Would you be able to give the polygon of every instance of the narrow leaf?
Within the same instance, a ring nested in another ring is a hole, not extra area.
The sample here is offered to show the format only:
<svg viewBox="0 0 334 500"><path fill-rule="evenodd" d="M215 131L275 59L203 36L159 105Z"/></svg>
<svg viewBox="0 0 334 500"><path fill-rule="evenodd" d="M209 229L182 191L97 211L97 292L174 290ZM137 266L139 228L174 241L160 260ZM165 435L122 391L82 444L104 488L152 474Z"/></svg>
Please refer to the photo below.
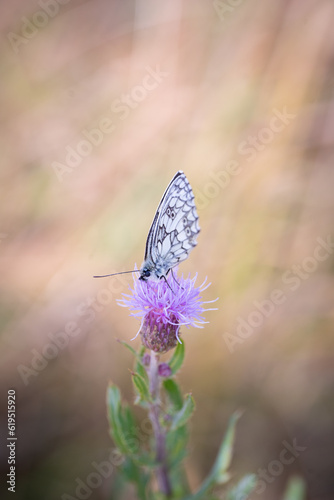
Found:
<svg viewBox="0 0 334 500"><path fill-rule="evenodd" d="M157 465L153 455L141 449L141 438L138 431L133 413L128 405L121 405L120 392L117 386L110 384L107 394L107 399L108 413L110 424L110 432L114 441L122 454L129 456L134 463L142 466L153 467Z"/></svg>
<svg viewBox="0 0 334 500"><path fill-rule="evenodd" d="M256 485L257 479L255 474L248 474L242 478L234 488L229 492L227 496L227 500L247 500L248 496L252 493Z"/></svg>
<svg viewBox="0 0 334 500"><path fill-rule="evenodd" d="M193 398L192 395L188 394L185 399L182 408L174 415L172 423L171 428L172 431L177 429L179 427L183 426L188 420L191 416L195 408L195 403Z"/></svg>
<svg viewBox="0 0 334 500"><path fill-rule="evenodd" d="M131 459L127 458L122 466L122 472L127 481L133 482L136 486L139 499L143 500L147 499L146 491L149 480L149 475L144 472L134 464L134 463Z"/></svg>
<svg viewBox="0 0 334 500"><path fill-rule="evenodd" d="M148 375L146 369L142 363L138 358L135 364L135 372L139 374L146 382L147 384L148 382Z"/></svg>
<svg viewBox="0 0 334 500"><path fill-rule="evenodd" d="M296 476L296 477L291 478L289 482L284 496L284 500L303 500L305 497L305 486L304 481L300 478Z"/></svg>
<svg viewBox="0 0 334 500"><path fill-rule="evenodd" d="M142 452L131 457L136 464L140 466L145 466L146 468L150 468L155 469L157 465L155 454L147 452Z"/></svg>
<svg viewBox="0 0 334 500"><path fill-rule="evenodd" d="M128 404L124 404L121 413L123 422L125 427L128 431L129 433L134 435L137 433L136 424L135 418L131 409Z"/></svg>
<svg viewBox="0 0 334 500"><path fill-rule="evenodd" d="M138 453L140 448L140 441L138 435L138 433L134 416L129 406L124 404L119 414L120 422L122 427L123 439L125 440L125 444L129 454L134 455Z"/></svg>
<svg viewBox="0 0 334 500"><path fill-rule="evenodd" d="M183 464L178 464L178 466L170 470L169 471L171 483L173 486L173 499L183 499L186 494L187 496L190 492L190 489L185 470Z"/></svg>
<svg viewBox="0 0 334 500"><path fill-rule="evenodd" d="M215 462L213 468L196 493L185 498L184 500L206 500L209 492L213 486L226 483L230 479L230 475L228 474L227 470L231 462L236 423L240 415L240 412L235 412L229 420L228 427L225 436L221 445Z"/></svg>
<svg viewBox="0 0 334 500"><path fill-rule="evenodd" d="M181 409L183 405L183 398L180 389L178 385L175 381L174 379L168 378L163 381L163 386L167 394L168 401L169 401L171 405L171 410L174 411L172 412L181 410Z"/></svg>
<svg viewBox="0 0 334 500"><path fill-rule="evenodd" d="M188 439L188 435L187 426L185 425L180 427L174 431L169 431L167 434L166 444L167 448L167 454L170 468L172 469L177 465L179 465L180 461L186 456L187 452L186 447Z"/></svg>
<svg viewBox="0 0 334 500"><path fill-rule="evenodd" d="M126 436L122 423L122 418L121 414L122 410L120 392L117 386L110 384L107 391L107 402L108 414L110 425L110 432L113 439L118 447L122 453L129 453Z"/></svg>
<svg viewBox="0 0 334 500"><path fill-rule="evenodd" d="M132 380L136 391L138 395L142 401L151 401L151 397L148 386L147 382L137 373L133 373L132 376Z"/></svg>
<svg viewBox="0 0 334 500"><path fill-rule="evenodd" d="M226 433L222 443L212 472L216 483L220 484L222 478L225 483L225 478L228 467L229 468L232 458L233 449L235 434L235 429L237 421L240 416L240 412L235 412L231 417L229 421L228 426Z"/></svg>
<svg viewBox="0 0 334 500"><path fill-rule="evenodd" d="M125 346L135 357L135 369L134 367L135 372L138 372L140 376L146 380L148 380L147 372L145 366L143 365L142 358L145 351L145 347L143 346L142 346L138 353L132 346L131 346L127 343L118 339L118 342Z"/></svg>
<svg viewBox="0 0 334 500"><path fill-rule="evenodd" d="M119 343L120 343L126 347L135 357L138 357L138 354L134 348L124 341L117 339Z"/></svg>
<svg viewBox="0 0 334 500"><path fill-rule="evenodd" d="M184 359L185 353L185 348L184 341L182 341L182 345L179 341L175 349L172 357L170 361L169 360L169 365L172 371L172 375L175 375L177 371L181 368Z"/></svg>

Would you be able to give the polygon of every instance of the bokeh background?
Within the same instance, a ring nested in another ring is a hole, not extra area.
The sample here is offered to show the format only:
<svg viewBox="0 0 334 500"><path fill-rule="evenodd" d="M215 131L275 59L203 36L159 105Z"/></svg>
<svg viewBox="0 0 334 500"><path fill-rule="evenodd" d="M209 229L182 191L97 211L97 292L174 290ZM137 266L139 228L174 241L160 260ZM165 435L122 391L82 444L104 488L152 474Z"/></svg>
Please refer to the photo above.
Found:
<svg viewBox="0 0 334 500"><path fill-rule="evenodd" d="M59 499L66 494L75 497L76 479L84 481L94 469L91 463L106 460L113 445L109 438L105 407L105 391L109 379L119 384L127 401L133 401L128 369L133 359L115 339L131 340L139 324L115 303L131 282L131 276L93 281L92 275L131 269L141 264L148 229L163 191L177 170L184 170L196 195L201 227L198 246L179 270L213 282L204 295L206 301L219 297L219 311L207 312L209 323L204 330L185 330L186 360L180 379L184 392L191 390L197 403L187 461L188 478L195 490L210 469L230 415L237 407L245 410L238 429L233 468L234 476L270 468L284 447L283 441L303 447L294 461L275 477L270 472L264 493L253 498L279 499L291 474L299 474L305 481L308 500L334 499L334 415L333 262L334 182L333 159L334 133L334 4L332 0L203 1L103 0L18 0L1 3L1 213L0 230L1 314L1 401L5 408L8 388L17 389L18 448L17 499ZM88 498L108 500L117 470ZM8 471L6 447L1 447L2 481ZM6 434L6 413L1 414L1 429Z"/></svg>

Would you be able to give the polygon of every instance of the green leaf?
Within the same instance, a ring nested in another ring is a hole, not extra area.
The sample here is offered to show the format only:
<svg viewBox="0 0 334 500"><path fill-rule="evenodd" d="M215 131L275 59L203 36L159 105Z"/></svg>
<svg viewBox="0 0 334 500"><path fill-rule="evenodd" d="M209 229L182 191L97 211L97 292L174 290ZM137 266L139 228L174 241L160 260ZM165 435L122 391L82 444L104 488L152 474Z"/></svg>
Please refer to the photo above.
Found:
<svg viewBox="0 0 334 500"><path fill-rule="evenodd" d="M226 482L226 472L230 465L232 458L233 449L235 434L235 429L237 421L240 417L240 412L235 412L231 417L229 421L227 430L219 451L217 457L214 467L212 471L216 483L219 484Z"/></svg>
<svg viewBox="0 0 334 500"><path fill-rule="evenodd" d="M121 399L120 392L117 386L110 384L107 391L107 402L108 414L110 425L110 430L112 437L122 453L126 451L124 444L124 438L120 419L121 405Z"/></svg>
<svg viewBox="0 0 334 500"><path fill-rule="evenodd" d="M134 416L129 406L125 404L121 409L119 417L122 429L123 438L126 442L125 444L127 451L129 455L135 455L139 452L140 448L140 442L137 430Z"/></svg>
<svg viewBox="0 0 334 500"><path fill-rule="evenodd" d="M124 491L127 486L128 482L122 473L121 467L120 466L118 473L113 477L113 481L111 482L110 491L110 498L123 498L124 494ZM75 498L74 496L73 499Z"/></svg>
<svg viewBox="0 0 334 500"><path fill-rule="evenodd" d="M196 493L185 498L184 500L206 500L209 492L213 486L226 483L231 478L227 471L231 462L235 432L235 428L237 421L240 416L240 412L235 412L229 420L228 427L221 445L215 462L211 471L202 484L202 485Z"/></svg>
<svg viewBox="0 0 334 500"><path fill-rule="evenodd" d="M257 478L255 474L248 474L242 478L234 488L229 492L227 496L227 500L247 500L248 496L249 496L256 486Z"/></svg>
<svg viewBox="0 0 334 500"><path fill-rule="evenodd" d="M183 405L183 398L180 389L178 385L175 381L174 379L168 378L163 381L163 386L167 394L167 397L171 407L171 411L173 412L181 410L181 409Z"/></svg>
<svg viewBox="0 0 334 500"><path fill-rule="evenodd" d="M185 348L184 341L182 341L182 345L179 341L175 349L172 357L168 364L169 364L170 367L172 372L172 375L175 375L177 371L181 368L184 359L185 353Z"/></svg>
<svg viewBox="0 0 334 500"><path fill-rule="evenodd" d="M141 451L141 441L133 414L128 405L121 406L120 392L117 386L110 384L107 393L107 399L108 413L110 424L110 432L114 441L121 453L131 458L135 464L150 467L156 466L156 462L153 455L145 451Z"/></svg>
<svg viewBox="0 0 334 500"><path fill-rule="evenodd" d="M188 439L188 431L186 425L178 428L174 431L170 431L167 433L166 442L167 454L170 468L172 469L181 462L187 453L186 447Z"/></svg>
<svg viewBox="0 0 334 500"><path fill-rule="evenodd" d="M135 364L135 372L138 373L148 384L148 376L147 371L145 367L139 359L138 359Z"/></svg>
<svg viewBox="0 0 334 500"><path fill-rule="evenodd" d="M190 489L184 467L181 463L177 466L169 470L171 485L172 483L173 495L173 500L179 499L183 499L186 494L187 496L190 492Z"/></svg>
<svg viewBox="0 0 334 500"><path fill-rule="evenodd" d="M146 493L147 485L149 481L149 475L145 473L135 465L135 463L130 459L128 457L122 465L122 472L125 477L128 481L132 482L136 485L137 489L138 497L143 500L147 499Z"/></svg>
<svg viewBox="0 0 334 500"><path fill-rule="evenodd" d="M113 411L116 414L119 409L121 405L121 397L120 392L118 387L111 382L110 381L107 391L107 401L108 405Z"/></svg>
<svg viewBox="0 0 334 500"><path fill-rule="evenodd" d="M143 401L147 402L151 401L151 397L147 381L141 376L137 373L133 373L132 375L132 379L134 386L135 389L141 401Z"/></svg>
<svg viewBox="0 0 334 500"><path fill-rule="evenodd" d="M289 482L284 496L284 500L303 500L305 497L305 485L304 481L300 478L296 476L296 477L291 478Z"/></svg>
<svg viewBox="0 0 334 500"><path fill-rule="evenodd" d="M135 434L137 433L136 424L135 418L131 409L128 404L124 404L121 412L123 421L124 421L124 425L131 434Z"/></svg>
<svg viewBox="0 0 334 500"><path fill-rule="evenodd" d="M124 419L123 410L121 404L121 398L119 388L113 384L110 384L107 391L107 402L108 416L110 424L110 432L112 437L120 452L127 455L133 453L133 446L134 438L130 436L127 426L127 420L130 418L127 410L126 415L126 420Z"/></svg>
<svg viewBox="0 0 334 500"><path fill-rule="evenodd" d="M138 356L138 354L134 348L124 341L117 339L117 341L123 345L137 358Z"/></svg>
<svg viewBox="0 0 334 500"><path fill-rule="evenodd" d="M155 491L153 494L154 495L153 499L156 500L168 500L168 498L163 493Z"/></svg>
<svg viewBox="0 0 334 500"><path fill-rule="evenodd" d="M136 464L147 468L151 468L155 469L157 467L157 463L155 455L152 453L145 452L134 455L131 457Z"/></svg>
<svg viewBox="0 0 334 500"><path fill-rule="evenodd" d="M142 358L145 352L145 348L146 347L142 346L138 353L135 349L124 341L118 340L121 344L125 346L135 357L136 358L134 370L142 377L146 380L148 380L148 377L146 369L142 362Z"/></svg>
<svg viewBox="0 0 334 500"><path fill-rule="evenodd" d="M185 398L182 408L175 414L172 421L171 430L175 430L179 427L183 426L188 420L191 416L195 408L195 403L193 398L191 394L188 394Z"/></svg>

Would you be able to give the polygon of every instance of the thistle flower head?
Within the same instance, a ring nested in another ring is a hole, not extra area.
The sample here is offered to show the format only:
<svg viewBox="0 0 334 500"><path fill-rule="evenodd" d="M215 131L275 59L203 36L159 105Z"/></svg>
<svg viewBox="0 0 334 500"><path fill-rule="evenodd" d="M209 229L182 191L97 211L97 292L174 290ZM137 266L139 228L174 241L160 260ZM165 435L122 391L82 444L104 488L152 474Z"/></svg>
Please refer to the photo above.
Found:
<svg viewBox="0 0 334 500"><path fill-rule="evenodd" d="M210 284L206 284L206 279L199 287L194 286L198 275L193 278L173 277L171 272L166 281L162 279L157 282L151 281L145 282L134 278L134 285L129 294L123 294L123 299L118 301L119 305L130 308L131 315L141 320L141 325L138 332L145 347L157 353L163 353L175 347L179 339L181 326L203 328L204 323L203 312L213 309L205 309L205 304L216 301L203 302L201 294Z"/></svg>

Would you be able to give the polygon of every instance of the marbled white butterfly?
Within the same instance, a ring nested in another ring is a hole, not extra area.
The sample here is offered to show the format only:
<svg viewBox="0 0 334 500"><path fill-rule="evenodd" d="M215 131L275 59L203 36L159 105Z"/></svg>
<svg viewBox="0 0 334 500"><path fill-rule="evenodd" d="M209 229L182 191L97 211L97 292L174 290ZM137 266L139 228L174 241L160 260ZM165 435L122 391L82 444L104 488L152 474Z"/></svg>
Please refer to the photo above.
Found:
<svg viewBox="0 0 334 500"><path fill-rule="evenodd" d="M146 281L151 280L157 281L161 279L165 279L169 272L178 264L187 258L190 252L197 245L196 238L200 231L194 197L191 187L185 175L182 171L178 171L173 178L167 188L159 204L147 237L144 261L141 267L139 279ZM110 276L123 273L115 273L102 276L94 276L95 278ZM125 273L135 272L137 271L127 271Z"/></svg>

